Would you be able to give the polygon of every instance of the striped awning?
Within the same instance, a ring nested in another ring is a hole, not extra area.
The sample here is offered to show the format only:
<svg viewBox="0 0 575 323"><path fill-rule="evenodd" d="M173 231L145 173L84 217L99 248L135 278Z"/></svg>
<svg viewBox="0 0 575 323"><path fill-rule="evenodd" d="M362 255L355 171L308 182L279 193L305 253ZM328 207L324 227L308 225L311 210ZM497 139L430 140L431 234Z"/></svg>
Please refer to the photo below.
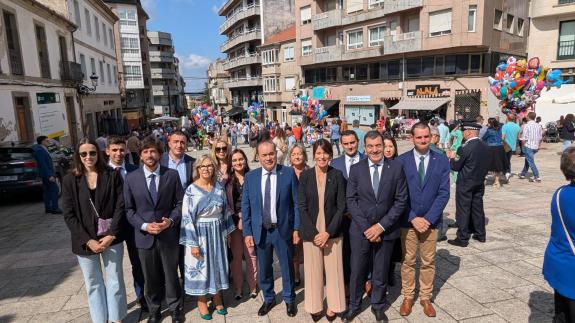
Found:
<svg viewBox="0 0 575 323"><path fill-rule="evenodd" d="M437 109L450 101L450 98L404 98L396 104L388 109L393 110L420 110L433 111Z"/></svg>

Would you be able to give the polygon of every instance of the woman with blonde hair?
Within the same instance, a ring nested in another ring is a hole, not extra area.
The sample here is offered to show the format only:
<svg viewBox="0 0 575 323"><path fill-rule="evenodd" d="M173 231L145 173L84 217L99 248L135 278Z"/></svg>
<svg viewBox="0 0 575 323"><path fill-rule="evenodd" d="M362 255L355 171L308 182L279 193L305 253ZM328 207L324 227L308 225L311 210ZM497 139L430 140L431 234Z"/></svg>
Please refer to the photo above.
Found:
<svg viewBox="0 0 575 323"><path fill-rule="evenodd" d="M284 164L285 156L287 152L288 148L285 130L279 127L275 130L275 136L272 140L276 147L277 163L280 164Z"/></svg>
<svg viewBox="0 0 575 323"><path fill-rule="evenodd" d="M216 162L216 168L214 169L217 180L224 187L228 179L228 175L230 166L229 157L230 148L227 141L222 138L216 139L211 152L211 158Z"/></svg>
<svg viewBox="0 0 575 323"><path fill-rule="evenodd" d="M228 272L228 257L226 243L235 228L231 210L227 204L226 194L222 185L218 182L215 170L216 162L207 154L202 156L195 162L194 169L193 182L186 190L182 205L182 217L180 239L180 244L185 246L185 273L184 288L187 295L198 296L198 309L202 319L211 321L212 317L207 305L207 295L213 295L213 300L217 313L221 315L226 315L227 311L224 306L220 291L229 289Z"/></svg>

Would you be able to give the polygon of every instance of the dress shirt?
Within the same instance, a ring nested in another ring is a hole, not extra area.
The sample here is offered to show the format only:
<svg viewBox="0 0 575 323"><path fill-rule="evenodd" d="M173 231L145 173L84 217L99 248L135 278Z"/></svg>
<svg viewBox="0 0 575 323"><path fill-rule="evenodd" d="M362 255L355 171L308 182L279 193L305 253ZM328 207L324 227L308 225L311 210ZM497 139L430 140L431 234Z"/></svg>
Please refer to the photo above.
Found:
<svg viewBox="0 0 575 323"><path fill-rule="evenodd" d="M276 197L277 175L277 165L271 170L270 183L270 197L271 199L270 204L271 224L277 224L276 203ZM269 171L262 167L261 188L262 206L265 196L265 187L267 178Z"/></svg>
<svg viewBox="0 0 575 323"><path fill-rule="evenodd" d="M542 127L534 121L530 120L523 128L523 136L522 138L525 142L525 147L535 150L539 149L539 147L542 137Z"/></svg>
<svg viewBox="0 0 575 323"><path fill-rule="evenodd" d="M177 171L179 175L181 182L183 188L186 189L186 165L184 161L184 157L182 155L182 158L178 161L172 158L172 157L169 153L168 155L168 159L169 161L168 166L169 168Z"/></svg>
<svg viewBox="0 0 575 323"><path fill-rule="evenodd" d="M425 172L427 175L427 169L429 164L430 154L429 149L425 155L422 155L417 152L418 151L414 149L414 155L416 167L416 169L419 169L420 159L420 157L424 156L424 166Z"/></svg>
<svg viewBox="0 0 575 323"><path fill-rule="evenodd" d="M147 166L144 166L143 169L146 180L147 187L149 191L149 189L151 181L150 174L156 174L155 178L156 190L159 192L160 169L160 166L158 163L156 170L153 172L149 170L148 170ZM146 230L148 223L143 223L141 229L142 231L146 231Z"/></svg>
<svg viewBox="0 0 575 323"><path fill-rule="evenodd" d="M360 159L359 157L359 153L357 151L356 154L353 156L351 156L345 155L345 165L347 174L349 177L350 168L352 164L354 164L358 163Z"/></svg>
<svg viewBox="0 0 575 323"><path fill-rule="evenodd" d="M123 180L125 180L125 177L127 173L125 165L125 162L121 162L123 163L119 166L116 165L111 162L113 161L109 161L109 166L114 169L121 168L120 170L120 174L121 174Z"/></svg>
<svg viewBox="0 0 575 323"><path fill-rule="evenodd" d="M372 180L374 171L374 166L373 168L374 163L368 158L368 162L370 174L370 181ZM380 185L381 183L381 177L383 169L384 161L383 157L382 159L379 163L379 166L377 166L380 178ZM384 232L385 230L385 229L379 222L378 224ZM372 185L373 187L373 182Z"/></svg>

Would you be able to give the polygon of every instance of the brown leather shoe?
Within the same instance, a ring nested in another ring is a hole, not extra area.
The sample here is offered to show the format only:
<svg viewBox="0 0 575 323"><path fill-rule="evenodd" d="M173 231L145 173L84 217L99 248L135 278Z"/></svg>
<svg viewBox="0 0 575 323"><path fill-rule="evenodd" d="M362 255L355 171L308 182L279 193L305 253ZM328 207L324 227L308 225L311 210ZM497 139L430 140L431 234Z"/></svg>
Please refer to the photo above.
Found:
<svg viewBox="0 0 575 323"><path fill-rule="evenodd" d="M404 299L400 307L400 315L403 316L407 316L412 312L412 308L414 304L414 300L412 299L404 298Z"/></svg>
<svg viewBox="0 0 575 323"><path fill-rule="evenodd" d="M421 300L420 303L423 308L423 311L426 316L430 317L434 317L436 316L436 312L430 300Z"/></svg>

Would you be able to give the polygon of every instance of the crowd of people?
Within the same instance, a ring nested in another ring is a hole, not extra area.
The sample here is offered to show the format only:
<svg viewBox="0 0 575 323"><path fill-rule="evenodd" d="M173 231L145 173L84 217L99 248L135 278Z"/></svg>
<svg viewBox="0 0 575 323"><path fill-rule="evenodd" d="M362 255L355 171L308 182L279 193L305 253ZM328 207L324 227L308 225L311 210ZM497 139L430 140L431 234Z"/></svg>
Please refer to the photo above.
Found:
<svg viewBox="0 0 575 323"><path fill-rule="evenodd" d="M218 127L209 141L210 152L195 159L185 153L189 145L197 145L189 131L156 128L146 137L135 131L128 139L112 136L81 140L75 150L73 171L64 178L62 186L62 210L84 278L93 322L119 322L127 316L126 288L123 275L123 241L127 246L137 300L142 310L149 312L148 322L160 322L163 303L168 307L173 322L184 322L184 295L195 296L201 319L210 320L213 314L227 315L222 293L229 288L238 302L244 298L244 282L248 289L247 297L256 298L260 290L264 301L257 314L266 315L275 305L273 258L278 258L282 283L282 296L288 317L296 316L295 288L305 281L304 307L315 322L321 319L351 321L360 313L363 294L368 293L373 315L378 322L387 322L385 311L390 305L386 297L388 286L395 284L394 269L398 262L401 267L401 316L410 316L417 297L426 316L437 316L432 302L437 242L447 240L442 230L443 212L450 198L450 182L455 182L456 222L456 238L446 241L453 246L467 247L471 238L483 244L487 239L483 199L487 174L491 172L498 187L500 176L509 179L511 155L520 147L525 156L525 166L519 177L524 178L531 167L534 182L541 181L534 159L543 133L534 113L529 113L523 126L517 125L512 114L503 127L493 118L484 126L480 120L466 120L453 124L435 120L414 123L409 131L413 149L399 155L393 125L377 125L365 133L355 120L347 130L347 123L337 120L321 125L248 125L232 123ZM566 282L572 261L559 258L574 244L557 243L547 249L545 277L556 290L556 313L574 319L573 307L575 296ZM554 208L552 236L573 233L573 218L570 206L575 148L567 147L562 155L561 168L571 185L563 188ZM250 156L237 146L240 141L249 144L252 149ZM306 148L311 146L313 166L309 165ZM260 167L250 170L249 161L259 161ZM553 261L567 261L560 266L550 265ZM416 297L416 277L419 277L419 293Z"/></svg>

